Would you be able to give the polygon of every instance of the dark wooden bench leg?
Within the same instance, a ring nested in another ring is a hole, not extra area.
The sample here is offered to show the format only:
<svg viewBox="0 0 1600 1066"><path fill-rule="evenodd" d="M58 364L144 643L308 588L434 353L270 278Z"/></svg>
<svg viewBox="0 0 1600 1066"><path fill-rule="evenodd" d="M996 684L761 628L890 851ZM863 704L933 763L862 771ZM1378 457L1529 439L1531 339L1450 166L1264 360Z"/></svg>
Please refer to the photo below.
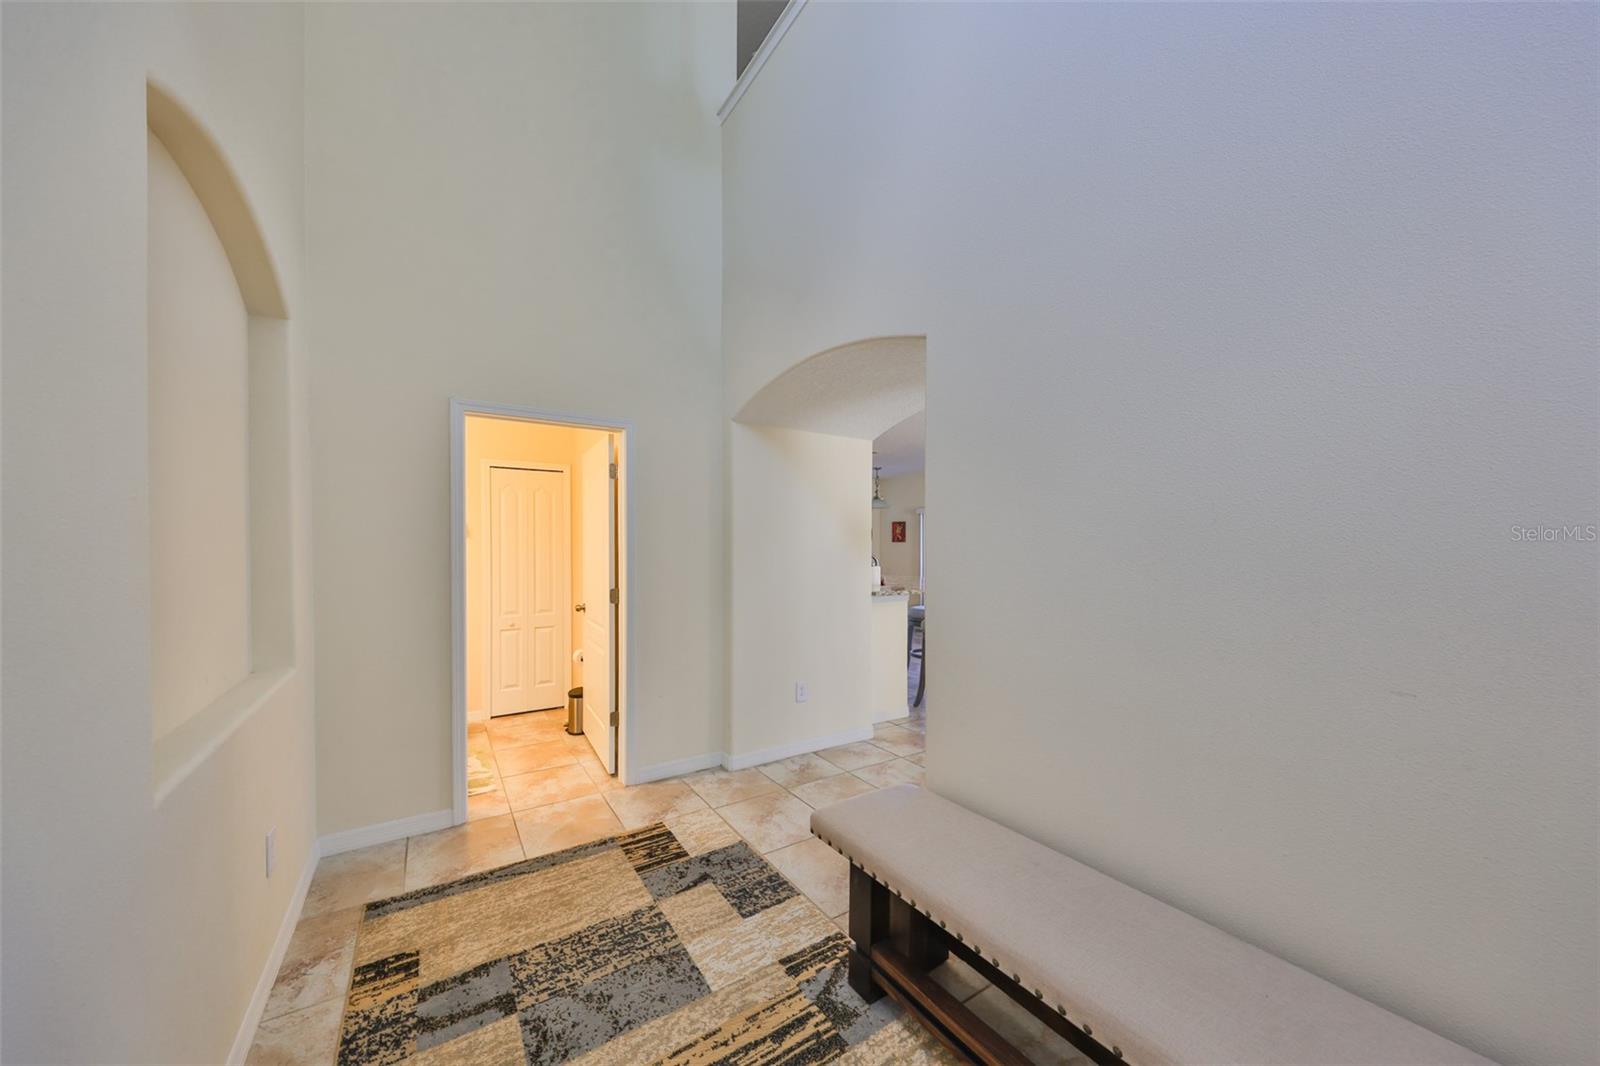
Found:
<svg viewBox="0 0 1600 1066"><path fill-rule="evenodd" d="M849 957L848 980L851 988L867 1002L874 1002L885 994L873 979L870 958L873 945L891 938L889 897L887 888L873 879L861 868L852 864L850 870L850 886L849 929L854 945Z"/></svg>
<svg viewBox="0 0 1600 1066"><path fill-rule="evenodd" d="M946 960L949 953L944 936L933 921L909 905L905 899L893 898L890 902L890 935L895 947L906 960L919 969L926 971L934 969Z"/></svg>

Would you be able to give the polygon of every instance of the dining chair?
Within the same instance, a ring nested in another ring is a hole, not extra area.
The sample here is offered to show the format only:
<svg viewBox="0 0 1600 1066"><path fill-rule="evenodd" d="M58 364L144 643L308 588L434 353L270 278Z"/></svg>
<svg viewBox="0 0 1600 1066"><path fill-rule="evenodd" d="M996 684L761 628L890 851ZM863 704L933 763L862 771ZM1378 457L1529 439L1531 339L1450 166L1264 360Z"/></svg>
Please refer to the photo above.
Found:
<svg viewBox="0 0 1600 1066"><path fill-rule="evenodd" d="M921 707L924 698L926 675L926 655L925 606L921 604L908 608L907 665L913 657L920 660L918 685L912 707ZM913 635L919 631L922 635L921 645L913 649Z"/></svg>

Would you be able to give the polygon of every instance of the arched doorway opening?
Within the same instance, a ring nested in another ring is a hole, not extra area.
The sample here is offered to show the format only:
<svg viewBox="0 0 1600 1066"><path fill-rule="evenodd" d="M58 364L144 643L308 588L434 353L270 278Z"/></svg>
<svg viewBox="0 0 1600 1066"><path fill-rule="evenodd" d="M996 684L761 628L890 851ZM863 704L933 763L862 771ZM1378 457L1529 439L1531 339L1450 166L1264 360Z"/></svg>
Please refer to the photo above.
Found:
<svg viewBox="0 0 1600 1066"><path fill-rule="evenodd" d="M920 781L921 733L889 722L907 716L906 629L911 596L902 573L884 574L873 553L893 543L894 529L888 510L874 505L874 442L899 426L917 430L926 405L926 339L902 334L850 342L812 355L773 378L740 408L730 426L730 600L728 765L731 770L811 752L845 749L874 739L875 730L903 744L892 769L873 771ZM878 582L885 576L900 586L892 593ZM920 469L920 439L917 458L901 460Z"/></svg>

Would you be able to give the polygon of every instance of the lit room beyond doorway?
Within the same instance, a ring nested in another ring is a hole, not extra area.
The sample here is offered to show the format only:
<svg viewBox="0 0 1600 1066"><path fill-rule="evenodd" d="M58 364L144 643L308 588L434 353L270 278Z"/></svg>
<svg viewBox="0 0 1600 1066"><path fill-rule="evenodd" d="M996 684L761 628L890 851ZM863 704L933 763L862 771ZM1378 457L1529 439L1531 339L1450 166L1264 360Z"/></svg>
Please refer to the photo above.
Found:
<svg viewBox="0 0 1600 1066"><path fill-rule="evenodd" d="M518 819L562 816L562 806L612 788L618 772L622 649L620 479L623 437L621 430L467 413L463 429L463 521L466 732L465 761L467 815L470 820L514 814Z"/></svg>
<svg viewBox="0 0 1600 1066"><path fill-rule="evenodd" d="M905 672L898 671L898 651L874 652L874 722L906 718L901 724L924 729L927 709L925 664L926 578L923 548L925 465L925 411L918 411L873 440L872 541L873 545L874 613L873 627L876 645L896 650L903 630Z"/></svg>

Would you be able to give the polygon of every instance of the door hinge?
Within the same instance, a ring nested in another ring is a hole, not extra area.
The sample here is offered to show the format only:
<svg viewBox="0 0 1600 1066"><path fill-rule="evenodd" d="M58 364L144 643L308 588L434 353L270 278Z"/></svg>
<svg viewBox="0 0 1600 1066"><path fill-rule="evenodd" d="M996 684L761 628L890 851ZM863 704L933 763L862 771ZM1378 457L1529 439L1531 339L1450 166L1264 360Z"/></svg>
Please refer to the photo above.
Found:
<svg viewBox="0 0 1600 1066"><path fill-rule="evenodd" d="M619 590L613 587L610 591L610 604L615 605L619 603Z"/></svg>
<svg viewBox="0 0 1600 1066"><path fill-rule="evenodd" d="M609 477L612 479L616 479L618 471L616 462L611 462L609 465Z"/></svg>
<svg viewBox="0 0 1600 1066"><path fill-rule="evenodd" d="M614 708L610 713L609 723L612 728L618 727L619 722L619 712Z"/></svg>

